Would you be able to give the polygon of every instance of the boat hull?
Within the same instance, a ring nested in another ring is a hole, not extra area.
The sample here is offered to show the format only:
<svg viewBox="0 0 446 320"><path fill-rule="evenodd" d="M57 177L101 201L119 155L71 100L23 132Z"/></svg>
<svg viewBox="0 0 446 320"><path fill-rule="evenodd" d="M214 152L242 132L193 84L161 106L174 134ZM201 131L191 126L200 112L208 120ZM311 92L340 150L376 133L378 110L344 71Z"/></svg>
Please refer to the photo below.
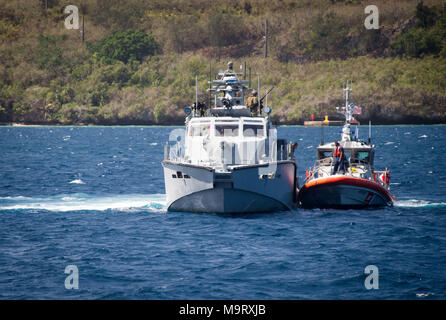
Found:
<svg viewBox="0 0 446 320"><path fill-rule="evenodd" d="M315 179L305 184L301 189L298 196L301 206L305 208L337 208L342 209L392 206L394 198L389 191L379 184L373 181L354 177L340 176L333 176L331 177Z"/></svg>
<svg viewBox="0 0 446 320"><path fill-rule="evenodd" d="M272 212L288 210L296 206L297 198L296 164L291 161L278 162L272 176L259 174L259 168L264 167L260 165L240 166L224 172L216 172L213 168L173 162L166 159L163 163L167 201L168 211L178 211L208 213L239 213Z"/></svg>

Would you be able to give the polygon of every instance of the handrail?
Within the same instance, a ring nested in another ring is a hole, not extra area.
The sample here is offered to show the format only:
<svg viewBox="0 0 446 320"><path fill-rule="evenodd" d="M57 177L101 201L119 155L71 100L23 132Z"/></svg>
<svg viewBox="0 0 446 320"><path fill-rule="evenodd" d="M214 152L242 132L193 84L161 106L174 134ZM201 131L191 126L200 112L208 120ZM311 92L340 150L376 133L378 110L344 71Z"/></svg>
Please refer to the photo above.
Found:
<svg viewBox="0 0 446 320"><path fill-rule="evenodd" d="M305 182L309 181L315 178L315 177L319 172L321 167L328 167L331 173L334 165L334 157L327 157L325 158L316 160L313 166L307 171L306 178ZM351 168L355 168L364 170L364 173L370 173L370 177L373 172L371 164L369 162L358 159L353 159L356 161L352 163L347 160L345 160L347 163L347 167ZM353 170L346 170L345 175L353 176Z"/></svg>
<svg viewBox="0 0 446 320"><path fill-rule="evenodd" d="M373 180L378 183L384 187L389 190L390 188L390 182L389 184L390 178L390 172L386 170L376 170L378 171L373 171ZM378 177L380 174L384 174L385 180L384 182L379 179Z"/></svg>

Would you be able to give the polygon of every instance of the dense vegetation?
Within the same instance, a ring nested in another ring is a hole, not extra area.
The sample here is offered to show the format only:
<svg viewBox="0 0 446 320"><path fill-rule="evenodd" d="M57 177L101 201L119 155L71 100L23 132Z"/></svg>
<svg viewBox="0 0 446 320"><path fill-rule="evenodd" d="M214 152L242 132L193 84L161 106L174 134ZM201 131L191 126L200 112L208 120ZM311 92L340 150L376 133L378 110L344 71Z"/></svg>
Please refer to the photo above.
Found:
<svg viewBox="0 0 446 320"><path fill-rule="evenodd" d="M273 107L274 120L281 123L299 123L313 115L333 114L334 107L342 103L342 84L345 79L353 79L352 99L364 109L361 118L383 123L425 123L446 122L446 4L439 0L424 1L414 0L389 1L379 0L374 3L379 9L379 30L367 30L364 26L366 0L230 0L219 2L204 0L109 0L84 0L77 4L85 19L85 41L82 42L81 30L69 30L64 27L64 7L75 2L60 0L0 0L0 122L71 124L177 124L183 122L183 108L193 100L195 74L199 77L200 99L207 100L208 75L226 67L226 61L233 60L235 66L246 64L252 72L253 87L257 87L257 73L261 76L263 90L276 86L267 103ZM268 19L268 57L264 59L264 19Z"/></svg>

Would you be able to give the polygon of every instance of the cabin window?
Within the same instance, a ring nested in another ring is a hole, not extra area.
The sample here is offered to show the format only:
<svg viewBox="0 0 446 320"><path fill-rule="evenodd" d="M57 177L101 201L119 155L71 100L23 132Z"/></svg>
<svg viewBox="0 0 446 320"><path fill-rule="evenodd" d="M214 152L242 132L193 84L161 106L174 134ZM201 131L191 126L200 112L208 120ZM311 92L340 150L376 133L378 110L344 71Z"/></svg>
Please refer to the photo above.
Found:
<svg viewBox="0 0 446 320"><path fill-rule="evenodd" d="M221 125L217 124L215 127L215 136L235 137L237 137L239 133L239 128L238 124L232 124L234 125L227 124Z"/></svg>
<svg viewBox="0 0 446 320"><path fill-rule="evenodd" d="M209 135L210 129L210 125L208 124L204 124L200 125L195 125L190 127L189 137L190 136L204 136Z"/></svg>
<svg viewBox="0 0 446 320"><path fill-rule="evenodd" d="M333 151L321 151L320 150L319 155L318 159L320 159L318 160L328 158L333 156Z"/></svg>
<svg viewBox="0 0 446 320"><path fill-rule="evenodd" d="M359 160L369 162L370 158L370 153L368 152L364 152L362 151L357 153L357 157Z"/></svg>
<svg viewBox="0 0 446 320"><path fill-rule="evenodd" d="M264 129L263 125L248 124L244 124L243 127L243 135L246 137L263 137L264 135Z"/></svg>

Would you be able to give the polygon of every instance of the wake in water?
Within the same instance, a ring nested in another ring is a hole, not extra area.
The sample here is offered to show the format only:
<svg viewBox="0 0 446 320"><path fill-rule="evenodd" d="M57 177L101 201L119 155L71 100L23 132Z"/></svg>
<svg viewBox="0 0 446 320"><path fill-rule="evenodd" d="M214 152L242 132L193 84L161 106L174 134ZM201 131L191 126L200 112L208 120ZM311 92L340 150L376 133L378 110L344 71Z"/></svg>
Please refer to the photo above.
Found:
<svg viewBox="0 0 446 320"><path fill-rule="evenodd" d="M42 210L59 212L80 211L133 210L145 210L157 212L167 212L165 194L110 195L106 196L96 196L79 193L70 195L60 195L45 197L26 197L22 196L10 197L0 197L0 210ZM433 208L446 207L446 202L432 202L424 200L411 199L407 200L400 200L395 202L394 206L404 208Z"/></svg>
<svg viewBox="0 0 446 320"><path fill-rule="evenodd" d="M0 210L43 210L60 212L75 211L84 211L89 210L94 211L117 210L133 210L135 209L162 212L166 211L166 200L164 194L132 195L95 196L79 193L71 195L61 195L46 197L25 197L21 196L13 197L0 197Z"/></svg>
<svg viewBox="0 0 446 320"><path fill-rule="evenodd" d="M416 208L431 208L442 207L446 207L446 203L444 202L439 202L439 203L422 200L410 199L408 200L402 200L396 201L394 205L397 207Z"/></svg>

